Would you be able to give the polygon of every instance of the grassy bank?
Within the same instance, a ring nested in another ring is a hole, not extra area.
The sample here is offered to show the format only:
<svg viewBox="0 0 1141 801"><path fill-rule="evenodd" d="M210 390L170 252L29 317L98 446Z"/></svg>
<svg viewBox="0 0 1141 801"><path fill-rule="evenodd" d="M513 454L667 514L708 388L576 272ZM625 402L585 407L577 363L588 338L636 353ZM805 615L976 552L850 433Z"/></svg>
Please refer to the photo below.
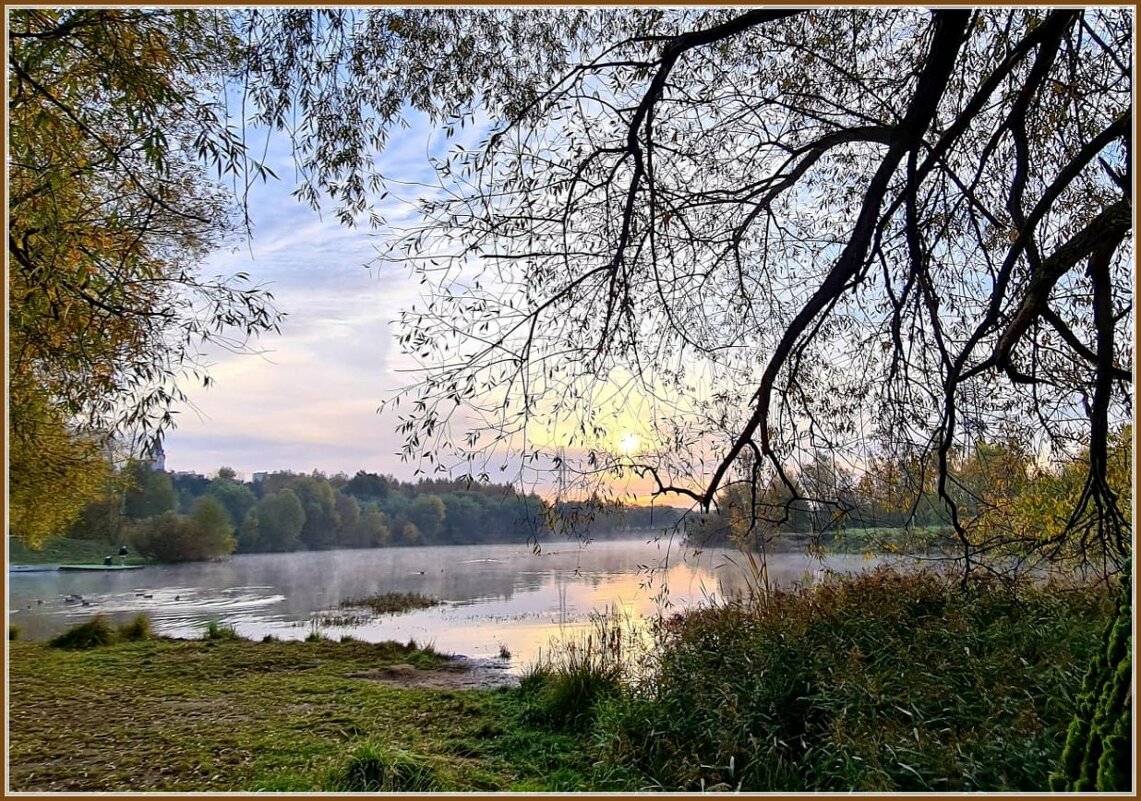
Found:
<svg viewBox="0 0 1141 801"><path fill-rule="evenodd" d="M1093 589L975 587L968 596L940 578L880 571L747 603L730 604L660 622L655 647L642 662L613 621L529 674L518 689L444 691L394 686L349 675L406 662L425 669L444 664L440 655L406 646L341 642L176 641L147 639L70 652L34 643L10 642L10 772L13 789L26 790L685 790L1046 790L1048 773L1056 767L1081 680L1111 609L1111 592Z"/></svg>
<svg viewBox="0 0 1141 801"><path fill-rule="evenodd" d="M57 538L46 541L40 549L29 548L14 537L8 537L9 564L101 564L105 556L113 555L117 564L119 560L117 547L104 542L64 538ZM128 564L142 564L147 562L141 556L131 553L123 561Z"/></svg>
<svg viewBox="0 0 1141 801"><path fill-rule="evenodd" d="M242 640L185 641L154 639L77 651L61 650L37 643L10 642L10 777L12 789L54 791L414 790L559 790L585 787L591 764L573 738L553 731L518 726L517 696L507 691L451 691L407 689L347 675L397 663L429 668L446 661L435 653L390 643L330 642L253 642Z"/></svg>

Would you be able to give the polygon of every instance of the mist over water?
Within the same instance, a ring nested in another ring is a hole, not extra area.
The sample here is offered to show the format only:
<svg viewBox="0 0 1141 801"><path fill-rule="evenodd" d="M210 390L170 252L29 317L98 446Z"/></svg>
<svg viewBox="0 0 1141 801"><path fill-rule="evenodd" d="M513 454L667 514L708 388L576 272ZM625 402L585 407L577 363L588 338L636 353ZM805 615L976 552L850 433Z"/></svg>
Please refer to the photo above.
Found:
<svg viewBox="0 0 1141 801"><path fill-rule="evenodd" d="M497 657L502 646L512 653L511 668L519 671L549 646L552 637L566 636L588 626L591 613L615 610L633 621L746 592L752 579L738 551L710 548L696 555L676 542L641 540L547 544L539 555L520 545L479 545L238 555L225 562L151 566L141 570L106 573L9 573L9 622L19 626L22 639L44 640L97 613L107 614L116 625L146 612L158 634L186 638L200 637L206 622L215 620L254 640L270 634L282 639L303 639L314 629L333 639L347 634L361 640L430 643L439 650L479 658ZM848 572L866 569L882 561L855 555L829 555L824 561L794 552L769 555L768 572L774 586L811 582L831 571ZM394 615L374 616L362 609L338 610L340 601L388 592L416 592L442 600L441 606ZM64 599L79 594L88 605Z"/></svg>

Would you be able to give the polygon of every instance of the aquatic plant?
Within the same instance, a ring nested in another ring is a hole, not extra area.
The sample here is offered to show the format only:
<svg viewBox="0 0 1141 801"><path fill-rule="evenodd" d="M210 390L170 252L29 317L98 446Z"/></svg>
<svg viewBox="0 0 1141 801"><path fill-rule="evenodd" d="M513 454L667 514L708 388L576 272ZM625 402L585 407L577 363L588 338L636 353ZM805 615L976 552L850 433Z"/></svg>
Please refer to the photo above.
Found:
<svg viewBox="0 0 1141 801"><path fill-rule="evenodd" d="M376 615L401 613L417 609L428 608L441 604L441 600L418 593L383 593L365 597L340 601L339 608L368 608Z"/></svg>

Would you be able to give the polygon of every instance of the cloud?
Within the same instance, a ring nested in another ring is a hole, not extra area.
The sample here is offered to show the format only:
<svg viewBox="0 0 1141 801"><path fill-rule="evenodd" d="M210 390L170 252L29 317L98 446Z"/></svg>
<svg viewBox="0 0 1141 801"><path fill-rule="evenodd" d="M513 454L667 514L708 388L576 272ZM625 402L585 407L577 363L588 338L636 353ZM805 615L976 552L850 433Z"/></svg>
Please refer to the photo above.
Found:
<svg viewBox="0 0 1141 801"><path fill-rule="evenodd" d="M225 463L246 474L265 469L351 471L366 469L403 474L409 472L394 455L401 444L391 415L379 416L376 408L407 379L396 371L398 355L391 322L419 296L419 287L399 268L364 269L375 256L378 242L370 229L349 229L327 215L323 219L289 195L291 186L284 180L253 186L248 200L254 236L236 247L216 252L201 268L205 275L248 273L252 282L267 287L286 316L280 335L265 335L251 345L257 353L234 354L216 346L207 350L213 387L184 386L190 402L178 408L179 427L165 438L169 469L209 473ZM396 150L409 179L424 179L427 168L409 159L417 147L423 162L422 130L401 131ZM414 211L391 195L382 212L394 219L408 220ZM283 177L293 175L279 142L270 150L274 170Z"/></svg>

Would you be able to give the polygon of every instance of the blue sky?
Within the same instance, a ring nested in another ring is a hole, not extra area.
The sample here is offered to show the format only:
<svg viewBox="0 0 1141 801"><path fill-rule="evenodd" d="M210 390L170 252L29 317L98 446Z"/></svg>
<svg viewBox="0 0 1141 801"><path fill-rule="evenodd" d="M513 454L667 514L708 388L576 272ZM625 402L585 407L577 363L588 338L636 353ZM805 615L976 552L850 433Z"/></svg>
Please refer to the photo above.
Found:
<svg viewBox="0 0 1141 801"><path fill-rule="evenodd" d="M401 463L396 454L401 444L390 413L376 414L381 401L410 379L398 371L409 364L401 359L390 322L420 295L417 284L402 267L364 268L375 254L378 235L366 226L355 229L344 228L327 209L322 217L290 195L296 184L287 144L277 136L271 142L269 162L280 178L252 188L248 208L254 227L252 240L236 242L233 249L215 253L203 267L203 275L248 273L252 281L268 285L286 316L280 335L266 335L254 343L255 353L234 354L214 347L208 353L214 385L207 389L187 382L183 387L190 401L178 407L178 427L164 439L168 470L210 473L227 464L247 477L257 470L348 472L364 469L411 478L411 466ZM390 144L379 160L383 174L419 182L431 179L426 153L431 129L423 118L412 117L409 129L394 128ZM397 190L376 206L391 224L411 218L413 190Z"/></svg>

